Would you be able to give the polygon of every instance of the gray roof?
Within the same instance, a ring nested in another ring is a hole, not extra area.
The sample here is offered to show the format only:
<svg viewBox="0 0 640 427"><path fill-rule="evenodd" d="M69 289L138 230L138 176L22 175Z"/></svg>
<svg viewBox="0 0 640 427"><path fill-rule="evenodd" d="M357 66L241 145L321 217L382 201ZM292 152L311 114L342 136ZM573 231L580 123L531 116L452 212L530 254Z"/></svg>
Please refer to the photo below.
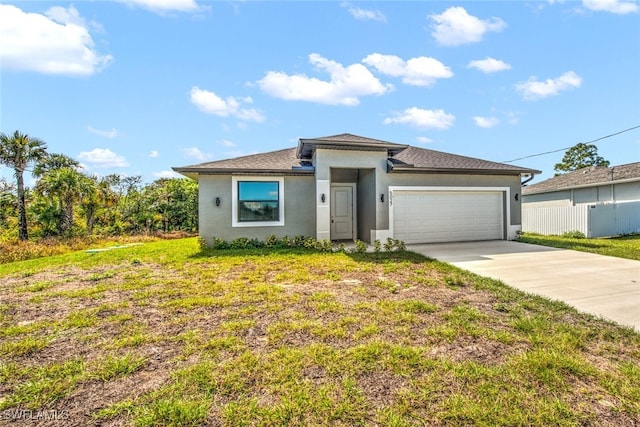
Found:
<svg viewBox="0 0 640 427"><path fill-rule="evenodd" d="M592 166L557 176L523 188L523 195L542 193L577 188L589 187L618 182L636 181L640 181L640 162L636 162L623 165L608 167L598 167Z"/></svg>
<svg viewBox="0 0 640 427"><path fill-rule="evenodd" d="M300 138L297 153L300 158L310 159L313 153L317 147L336 149L341 149L365 151L387 151L390 156L400 152L408 147L408 145L399 144L381 140L359 136L347 133L342 134L316 138Z"/></svg>
<svg viewBox="0 0 640 427"><path fill-rule="evenodd" d="M413 170L417 172L468 172L487 173L510 174L537 174L542 172L531 169L464 156L410 146L390 159L394 171L400 171L405 172Z"/></svg>
<svg viewBox="0 0 640 427"><path fill-rule="evenodd" d="M300 139L298 147L187 166L172 168L176 171L192 178L196 178L198 174L262 173L313 174L313 169L308 159L316 147L336 149L363 150L386 150L389 156L388 166L389 172L415 172L420 173L431 172L495 174L536 174L540 171L458 155L431 150L348 134L309 139Z"/></svg>
<svg viewBox="0 0 640 427"><path fill-rule="evenodd" d="M297 147L263 153L249 155L228 159L202 163L194 165L182 167L173 167L175 171L193 178L199 174L225 174L241 172L252 173L278 173L287 172L292 173L294 169L305 166L308 162L302 160L296 157L296 153ZM301 173L313 173L312 169L308 171L302 170Z"/></svg>

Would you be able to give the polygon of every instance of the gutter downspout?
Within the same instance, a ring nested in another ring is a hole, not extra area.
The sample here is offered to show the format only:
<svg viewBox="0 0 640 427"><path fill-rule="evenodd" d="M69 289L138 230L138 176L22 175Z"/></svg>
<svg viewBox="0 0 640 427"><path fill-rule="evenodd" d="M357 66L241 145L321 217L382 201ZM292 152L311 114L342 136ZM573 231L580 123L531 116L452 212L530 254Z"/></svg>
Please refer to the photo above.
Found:
<svg viewBox="0 0 640 427"><path fill-rule="evenodd" d="M532 173L530 177L525 180L521 182L521 186L526 186L527 183L534 179L535 175L535 174Z"/></svg>

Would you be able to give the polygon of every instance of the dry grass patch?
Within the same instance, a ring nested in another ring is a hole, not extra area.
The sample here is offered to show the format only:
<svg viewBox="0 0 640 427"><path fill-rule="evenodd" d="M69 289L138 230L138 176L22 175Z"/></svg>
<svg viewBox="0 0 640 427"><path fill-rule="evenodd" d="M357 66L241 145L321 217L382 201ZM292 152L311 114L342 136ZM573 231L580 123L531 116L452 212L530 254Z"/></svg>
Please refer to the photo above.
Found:
<svg viewBox="0 0 640 427"><path fill-rule="evenodd" d="M168 242L158 242L96 254L76 253L0 266L0 410L5 418L22 410L64 411L67 425L435 425L468 424L632 425L640 421L640 336L631 330L578 313L564 305L520 293L501 284L410 253L353 254L282 250L200 251L194 238ZM27 426L29 419L14 420Z"/></svg>

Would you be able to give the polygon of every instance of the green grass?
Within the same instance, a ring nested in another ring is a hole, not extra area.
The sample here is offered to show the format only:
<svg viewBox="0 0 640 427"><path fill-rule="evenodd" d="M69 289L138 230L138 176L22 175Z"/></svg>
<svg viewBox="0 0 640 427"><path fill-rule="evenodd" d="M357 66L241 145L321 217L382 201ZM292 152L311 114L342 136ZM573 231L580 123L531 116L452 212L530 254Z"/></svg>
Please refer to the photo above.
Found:
<svg viewBox="0 0 640 427"><path fill-rule="evenodd" d="M521 242L572 250L587 252L614 257L625 258L635 260L640 260L640 235L631 235L619 237L587 239L581 238L572 238L557 236L546 236L529 233L526 233L519 238Z"/></svg>
<svg viewBox="0 0 640 427"><path fill-rule="evenodd" d="M145 426L240 425L403 425L633 425L640 422L640 335L630 329L579 313L565 305L519 292L502 284L411 253L321 254L304 250L254 250L200 251L196 239L148 242L143 245L92 254L78 252L0 265L0 410L65 410L70 423Z"/></svg>

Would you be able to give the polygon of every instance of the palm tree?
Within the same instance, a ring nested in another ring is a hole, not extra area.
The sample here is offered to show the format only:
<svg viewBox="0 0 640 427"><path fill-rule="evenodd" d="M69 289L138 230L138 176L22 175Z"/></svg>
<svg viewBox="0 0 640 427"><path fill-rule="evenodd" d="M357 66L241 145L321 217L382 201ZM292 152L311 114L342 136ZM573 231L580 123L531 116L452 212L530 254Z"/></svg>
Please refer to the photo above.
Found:
<svg viewBox="0 0 640 427"><path fill-rule="evenodd" d="M48 153L37 161L33 169L32 174L34 177L39 179L47 173L57 169L66 167L76 169L80 167L80 163L74 159L64 154L54 153Z"/></svg>
<svg viewBox="0 0 640 427"><path fill-rule="evenodd" d="M42 177L38 184L37 188L40 193L52 199L57 199L59 204L60 214L60 221L58 227L60 234L65 235L70 235L72 231L74 219L74 205L78 203L88 194L93 191L96 184L93 180L75 169L68 167L53 170Z"/></svg>
<svg viewBox="0 0 640 427"><path fill-rule="evenodd" d="M16 130L12 135L0 133L0 163L5 165L14 169L17 185L18 208L19 224L19 240L28 240L28 234L26 213L25 194L23 174L29 164L37 161L46 155L46 144L42 140L23 134Z"/></svg>

